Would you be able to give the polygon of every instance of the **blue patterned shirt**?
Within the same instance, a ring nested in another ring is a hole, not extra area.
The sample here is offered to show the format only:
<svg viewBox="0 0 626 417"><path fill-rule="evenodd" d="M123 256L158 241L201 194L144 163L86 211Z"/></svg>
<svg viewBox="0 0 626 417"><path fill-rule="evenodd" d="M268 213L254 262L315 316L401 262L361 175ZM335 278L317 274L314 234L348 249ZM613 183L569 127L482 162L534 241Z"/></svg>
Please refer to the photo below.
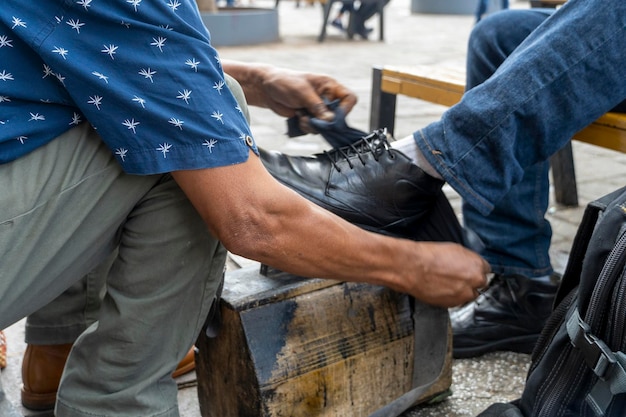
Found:
<svg viewBox="0 0 626 417"><path fill-rule="evenodd" d="M245 118L235 99L226 86L218 54L211 46L209 33L203 24L194 0L45 0L40 1L4 0L0 9L0 164L12 161L47 143L79 123L87 121L94 127L127 173L148 174L229 165L246 161L250 150L257 151Z"/></svg>

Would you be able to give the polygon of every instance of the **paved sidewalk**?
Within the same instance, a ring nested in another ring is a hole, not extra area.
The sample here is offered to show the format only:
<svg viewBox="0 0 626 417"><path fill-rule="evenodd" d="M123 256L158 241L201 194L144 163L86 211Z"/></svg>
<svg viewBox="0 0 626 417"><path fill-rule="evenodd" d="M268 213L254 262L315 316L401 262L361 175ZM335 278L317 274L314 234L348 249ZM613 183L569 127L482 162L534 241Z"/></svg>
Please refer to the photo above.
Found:
<svg viewBox="0 0 626 417"><path fill-rule="evenodd" d="M368 131L372 66L381 64L404 65L432 65L464 67L466 42L474 22L472 16L410 14L410 0L393 0L385 10L385 41L346 40L336 28L329 27L326 41L320 44L316 41L320 30L322 13L319 5L295 7L295 2L283 0L280 4L279 13L281 42L264 45L221 48L221 58L255 62L265 62L292 69L326 73L335 77L357 93L360 101L348 118L349 125ZM497 353L474 359L454 361L452 395L438 405L413 409L403 417L473 417L492 402L510 400L519 396L523 385L529 357L521 354ZM551 253L556 270L563 271L572 240L586 202L621 186L626 175L626 155L583 144L573 143L581 206L577 208L564 208L552 204L548 215L554 231ZM312 135L290 140L285 135L286 121L267 110L251 109L252 126L256 139L262 146L296 154L305 154L317 152L328 147L321 139ZM446 108L399 96L397 108L396 137L403 137L437 118ZM19 404L20 364L25 346L23 342L23 321L7 329L9 365L2 375L7 394L15 404ZM199 417L194 373L182 378L179 398L182 417ZM274 0L254 0L257 7L273 7ZM452 190L446 189L457 211L461 202ZM528 8L528 1L513 1L511 7ZM42 415L23 409L26 416ZM378 39L376 30L370 38ZM375 18L373 24L377 30Z"/></svg>

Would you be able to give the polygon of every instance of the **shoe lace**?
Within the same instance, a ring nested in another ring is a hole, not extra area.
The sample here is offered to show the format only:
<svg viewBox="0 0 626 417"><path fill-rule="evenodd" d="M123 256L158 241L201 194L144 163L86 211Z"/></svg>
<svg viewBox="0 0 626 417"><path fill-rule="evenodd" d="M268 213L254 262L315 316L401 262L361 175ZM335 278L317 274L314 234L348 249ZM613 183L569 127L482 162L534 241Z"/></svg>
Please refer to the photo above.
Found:
<svg viewBox="0 0 626 417"><path fill-rule="evenodd" d="M327 156L337 172L342 172L337 163L344 159L352 170L354 167L351 156L356 156L365 167L366 163L362 155L370 152L377 163L381 153L381 149L386 151L392 160L394 156L390 149L391 147L387 138L386 129L378 129L350 145L333 149L329 151L323 151L323 155Z"/></svg>
<svg viewBox="0 0 626 417"><path fill-rule="evenodd" d="M493 292L500 291L500 287L506 287L506 291L508 292L515 304L517 304L518 297L517 294L517 290L511 280L506 278L503 274L495 274L493 278L490 282L486 290L480 293L476 300L476 304L481 304L484 300L489 299L495 299Z"/></svg>
<svg viewBox="0 0 626 417"><path fill-rule="evenodd" d="M500 274L495 274L489 283L488 287L483 291L481 291L475 301L479 305L487 299L493 299L492 293L496 287L497 288L507 284Z"/></svg>

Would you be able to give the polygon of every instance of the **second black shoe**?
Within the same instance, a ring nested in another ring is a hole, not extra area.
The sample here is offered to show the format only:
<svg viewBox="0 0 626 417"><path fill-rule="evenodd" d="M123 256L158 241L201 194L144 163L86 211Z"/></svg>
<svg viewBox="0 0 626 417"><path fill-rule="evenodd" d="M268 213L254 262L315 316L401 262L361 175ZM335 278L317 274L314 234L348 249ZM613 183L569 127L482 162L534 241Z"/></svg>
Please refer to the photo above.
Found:
<svg viewBox="0 0 626 417"><path fill-rule="evenodd" d="M263 163L270 173L280 182L316 204L363 228L385 234L407 237L407 230L415 230L420 221L432 210L436 203L440 205L448 204L441 188L444 182L428 175L418 167L403 153L390 147L383 130L377 130L351 145L308 157L286 155L282 153L260 150Z"/></svg>
<svg viewBox="0 0 626 417"><path fill-rule="evenodd" d="M531 354L545 323L551 313L558 286L559 277L555 275L550 277L550 282L535 280L519 275L496 275L488 287L477 299L458 309L451 311L450 316L453 335L453 357L458 358L469 358L496 351L510 351Z"/></svg>

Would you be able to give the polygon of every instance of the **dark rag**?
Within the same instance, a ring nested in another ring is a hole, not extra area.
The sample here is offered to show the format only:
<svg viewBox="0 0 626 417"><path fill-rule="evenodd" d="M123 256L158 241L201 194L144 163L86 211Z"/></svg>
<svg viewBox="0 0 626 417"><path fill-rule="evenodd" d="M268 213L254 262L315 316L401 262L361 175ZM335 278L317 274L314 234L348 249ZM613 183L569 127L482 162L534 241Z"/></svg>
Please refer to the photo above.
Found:
<svg viewBox="0 0 626 417"><path fill-rule="evenodd" d="M335 100L331 102L325 101L327 107L336 115L332 121L327 121L313 117L307 111L307 114L310 118L310 125L334 148L347 146L363 138L368 133L348 126L346 122L346 113L339 105L339 100ZM300 129L298 117L294 116L287 120L288 129L287 134L290 138L306 134Z"/></svg>

